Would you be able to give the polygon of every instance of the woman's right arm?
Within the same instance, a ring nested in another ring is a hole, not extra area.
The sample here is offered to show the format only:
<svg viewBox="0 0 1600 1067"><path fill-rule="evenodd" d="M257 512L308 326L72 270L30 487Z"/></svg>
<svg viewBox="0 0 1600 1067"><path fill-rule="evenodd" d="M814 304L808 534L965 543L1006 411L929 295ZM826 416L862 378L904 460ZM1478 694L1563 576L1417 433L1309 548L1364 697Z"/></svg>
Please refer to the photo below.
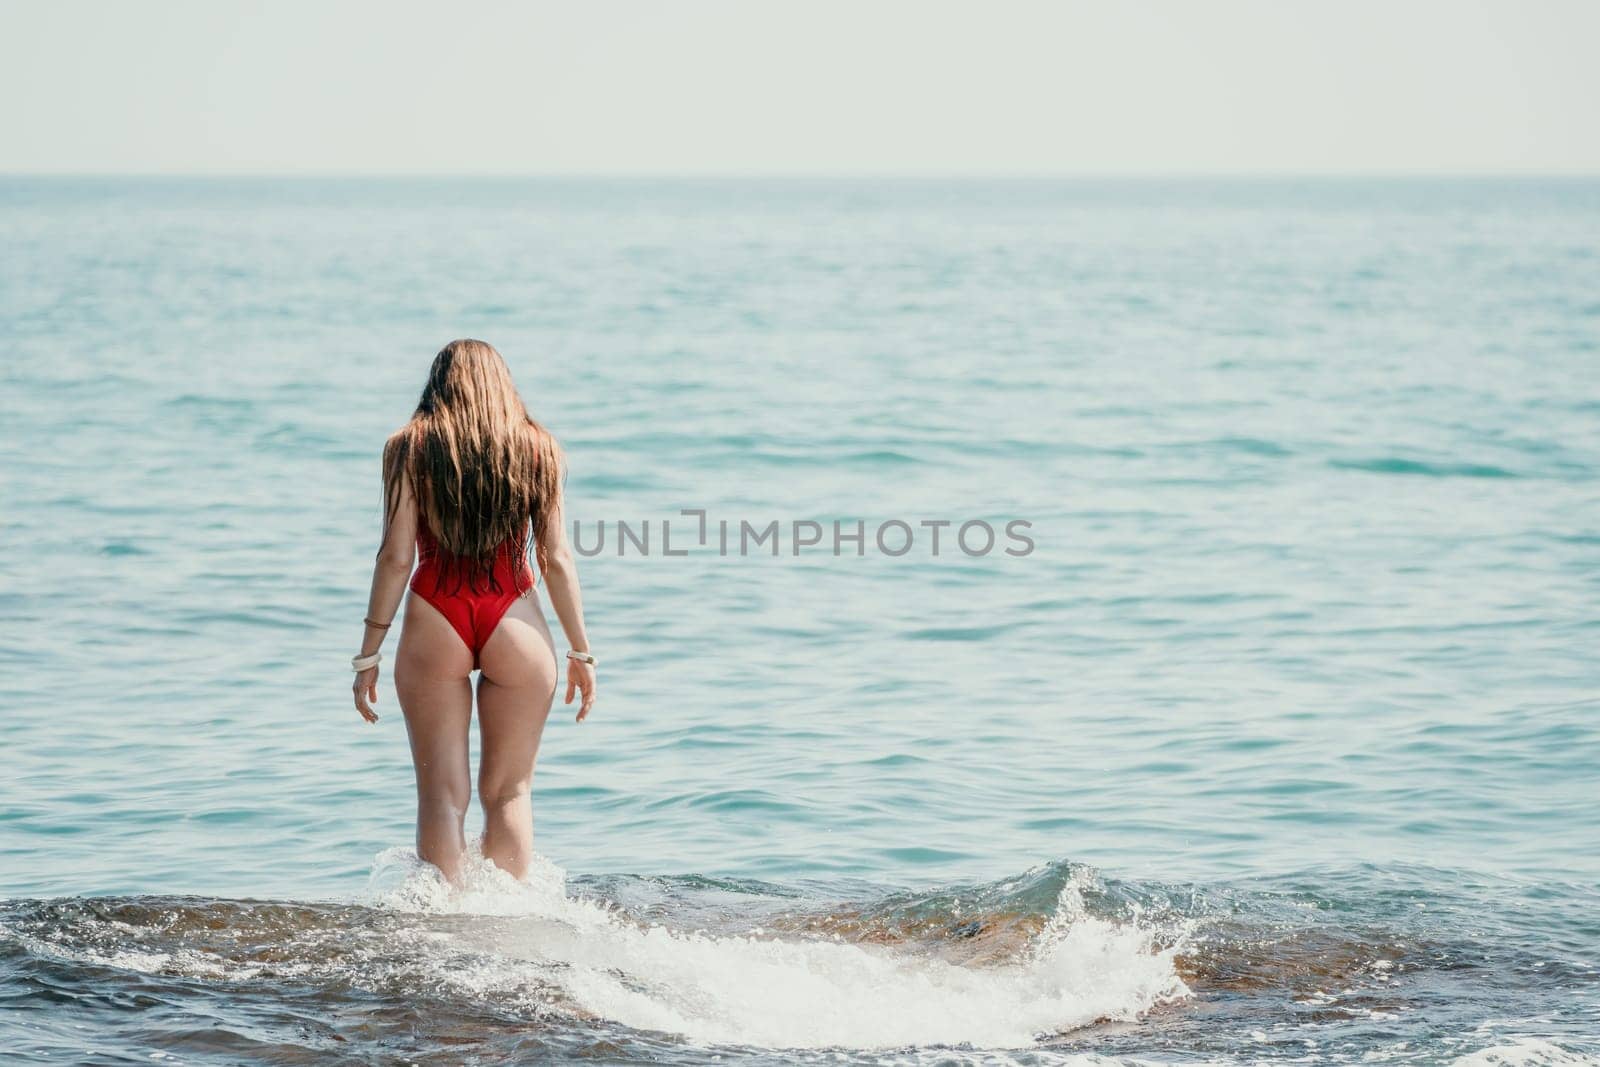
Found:
<svg viewBox="0 0 1600 1067"><path fill-rule="evenodd" d="M584 625L580 587L574 556L565 531L563 502L558 502L550 544L546 546L542 571L551 602L571 649L580 652L590 651ZM567 658L568 680L565 703L571 705L576 691L582 691L582 701L575 721L584 721L595 701L596 682L594 665Z"/></svg>

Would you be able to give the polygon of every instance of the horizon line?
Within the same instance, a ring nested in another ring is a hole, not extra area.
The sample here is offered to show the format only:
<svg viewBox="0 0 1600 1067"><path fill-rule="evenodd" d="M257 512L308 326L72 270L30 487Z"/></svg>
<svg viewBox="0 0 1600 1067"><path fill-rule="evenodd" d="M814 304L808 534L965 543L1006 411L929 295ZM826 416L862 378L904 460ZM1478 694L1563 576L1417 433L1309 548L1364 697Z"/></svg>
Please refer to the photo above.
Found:
<svg viewBox="0 0 1600 1067"><path fill-rule="evenodd" d="M1317 170L963 171L794 171L772 170L732 171L511 171L467 172L327 170L280 171L268 170L173 171L169 170L0 170L0 180L35 179L342 180L581 180L604 181L653 180L817 180L836 181L859 180L955 181L974 180L1057 181L1117 180L1362 180L1441 179L1470 180L1523 179L1600 180L1600 170L1550 170L1398 169L1394 170Z"/></svg>

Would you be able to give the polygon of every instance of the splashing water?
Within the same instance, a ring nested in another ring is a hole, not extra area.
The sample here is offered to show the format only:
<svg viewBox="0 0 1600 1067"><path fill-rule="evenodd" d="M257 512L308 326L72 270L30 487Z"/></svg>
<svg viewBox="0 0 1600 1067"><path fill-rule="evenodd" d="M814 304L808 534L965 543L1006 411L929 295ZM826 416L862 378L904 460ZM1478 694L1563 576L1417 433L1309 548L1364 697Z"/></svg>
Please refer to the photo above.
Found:
<svg viewBox="0 0 1600 1067"><path fill-rule="evenodd" d="M565 893L565 872L541 858L522 884L480 859L468 866L464 887L456 891L407 849L382 853L369 895L377 906L439 914L517 917L517 924L493 932L491 969L503 981L507 961L519 961L546 980L553 978L583 1012L634 1028L675 1034L699 1044L732 1044L779 1048L887 1048L927 1044L1019 1049L1041 1038L1107 1020L1127 1020L1190 995L1175 966L1183 934L1139 922L1119 923L1089 915L1082 899L1089 877L1081 871L1068 880L1041 935L1014 961L988 966L965 966L896 946L844 942L839 937L796 940L758 929L745 935L719 934L640 923L607 903Z"/></svg>

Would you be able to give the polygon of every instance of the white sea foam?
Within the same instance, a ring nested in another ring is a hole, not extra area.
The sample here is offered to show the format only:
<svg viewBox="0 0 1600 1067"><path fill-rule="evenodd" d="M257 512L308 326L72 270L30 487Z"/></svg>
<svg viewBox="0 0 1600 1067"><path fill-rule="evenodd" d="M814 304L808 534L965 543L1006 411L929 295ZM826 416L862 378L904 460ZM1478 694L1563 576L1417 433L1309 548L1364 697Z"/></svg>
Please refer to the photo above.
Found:
<svg viewBox="0 0 1600 1067"><path fill-rule="evenodd" d="M1548 1041L1534 1038L1526 1038L1482 1049L1458 1058L1453 1063L1452 1067L1598 1067L1600 1058L1569 1050Z"/></svg>
<svg viewBox="0 0 1600 1067"><path fill-rule="evenodd" d="M481 862L471 865L465 888L456 891L404 849L380 855L371 894L374 903L403 910L522 918L508 931L504 923L493 924L492 938L477 946L487 986L507 984L506 962L523 961L536 968L539 979L556 982L580 1009L634 1028L672 1033L699 1044L728 1044L797 1049L835 1047L868 1049L961 1044L994 1049L1027 1047L1040 1038L1105 1019L1126 1020L1190 993L1174 969L1175 945L1159 945L1158 929L1137 921L1121 924L1090 916L1082 906L1082 883L1075 878L1064 887L1051 921L1028 953L1014 962L996 966L962 966L907 948L818 939L717 935L639 924L601 902L566 894L564 871L541 859L523 884ZM456 974L452 984L471 985L470 975Z"/></svg>

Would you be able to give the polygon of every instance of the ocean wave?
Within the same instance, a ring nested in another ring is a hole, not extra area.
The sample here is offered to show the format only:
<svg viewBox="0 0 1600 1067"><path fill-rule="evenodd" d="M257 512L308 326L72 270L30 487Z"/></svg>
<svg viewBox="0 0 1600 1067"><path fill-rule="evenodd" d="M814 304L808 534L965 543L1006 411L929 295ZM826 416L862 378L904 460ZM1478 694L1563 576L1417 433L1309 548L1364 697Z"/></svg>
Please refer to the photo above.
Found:
<svg viewBox="0 0 1600 1067"><path fill-rule="evenodd" d="M1175 964L1188 936L1188 924L1134 914L1117 917L1094 913L1099 881L1087 867L1058 865L990 885L893 894L847 909L755 884L629 878L610 883L608 896L569 888L564 870L541 858L521 883L480 859L469 863L464 888L453 888L408 848L380 854L363 900L355 902L274 902L183 897L73 898L0 904L0 955L21 953L31 966L95 986L99 997L130 978L167 982L160 1003L181 1015L203 987L207 997L274 1003L285 997L337 1017L377 996L441 1019L467 1014L536 1030L575 1033L615 1027L630 1040L752 1050L1028 1049L1094 1024L1133 1020L1191 995Z"/></svg>
<svg viewBox="0 0 1600 1067"><path fill-rule="evenodd" d="M903 936L881 908L877 916L860 913L827 922L785 911L742 933L686 929L636 920L612 903L565 892L564 873L545 861L521 884L483 862L471 867L464 889L455 891L405 849L382 855L371 900L378 906L428 914L514 916L527 922L496 931L495 951L502 961L519 961L551 975L584 1011L638 1029L668 1032L701 1044L791 1048L877 1049L929 1045L1017 1048L1100 1021L1127 1020L1190 995L1173 962L1183 942L1183 930L1139 921L1119 922L1090 915L1083 900L1093 878L1082 868L1066 879L1039 929L996 954L962 959L927 951L927 940ZM975 919L963 924L935 923L943 939L970 940L995 922ZM387 889L397 866L404 874Z"/></svg>
<svg viewBox="0 0 1600 1067"><path fill-rule="evenodd" d="M1524 477L1517 472L1496 465L1480 463L1431 462L1396 456L1384 456L1358 459L1330 459L1329 466L1339 469L1370 473L1405 475L1440 478L1450 477L1508 479Z"/></svg>
<svg viewBox="0 0 1600 1067"><path fill-rule="evenodd" d="M1591 1067L1593 1051L1566 1022L1528 1014L1589 987L1590 971L1498 940L1452 934L1487 898L1456 901L1385 888L1363 869L1262 885L1189 885L1107 879L1085 864L1060 860L992 881L898 888L837 881L784 884L693 875L596 874L575 879L543 857L520 882L474 856L458 889L404 847L377 856L366 889L353 901L281 901L173 896L81 897L0 901L0 998L50 1025L24 1032L0 1022L0 1045L24 1039L58 1059L93 1059L89 1052L162 1052L187 1061L315 1063L348 1055L437 1063L602 1060L699 1063L724 1055L764 1063L827 1062L1147 1064L1193 1062L1459 1063L1460 1067Z"/></svg>

